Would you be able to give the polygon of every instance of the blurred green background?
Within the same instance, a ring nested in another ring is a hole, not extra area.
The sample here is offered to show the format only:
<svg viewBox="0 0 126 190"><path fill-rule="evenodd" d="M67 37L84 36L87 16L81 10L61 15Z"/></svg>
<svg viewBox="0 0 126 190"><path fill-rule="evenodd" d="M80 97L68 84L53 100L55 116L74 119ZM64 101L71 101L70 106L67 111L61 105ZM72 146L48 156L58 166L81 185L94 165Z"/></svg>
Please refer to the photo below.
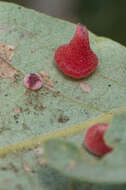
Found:
<svg viewBox="0 0 126 190"><path fill-rule="evenodd" d="M80 23L84 24L93 32L101 36L105 36L117 41L125 45L126 43L126 28L125 24L126 12L126 0L8 0L8 2L14 2L22 5L26 7L32 8L45 13L53 16L71 21L75 23Z"/></svg>

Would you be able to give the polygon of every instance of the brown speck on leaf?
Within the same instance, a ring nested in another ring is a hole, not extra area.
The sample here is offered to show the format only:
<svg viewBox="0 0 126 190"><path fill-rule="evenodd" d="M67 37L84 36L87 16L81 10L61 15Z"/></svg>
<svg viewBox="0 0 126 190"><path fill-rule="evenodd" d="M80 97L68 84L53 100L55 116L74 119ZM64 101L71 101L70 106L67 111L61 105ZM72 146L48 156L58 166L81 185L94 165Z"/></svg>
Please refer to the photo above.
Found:
<svg viewBox="0 0 126 190"><path fill-rule="evenodd" d="M25 112L29 114L30 113L30 109L28 108L24 109L23 112ZM27 128L28 128L28 127L27 126Z"/></svg>
<svg viewBox="0 0 126 190"><path fill-rule="evenodd" d="M4 166L2 166L1 168L0 166L0 170L6 171L8 168Z"/></svg>
<svg viewBox="0 0 126 190"><path fill-rule="evenodd" d="M18 81L19 79L20 81L20 77L18 73L17 72L14 76L14 82L17 83Z"/></svg>
<svg viewBox="0 0 126 190"><path fill-rule="evenodd" d="M15 80L14 79L14 76L16 73L17 72L15 68L11 66L11 61L14 54L14 48L15 50L14 46L5 44L0 44L0 78L6 78L10 80L11 81Z"/></svg>
<svg viewBox="0 0 126 190"><path fill-rule="evenodd" d="M39 155L41 155L45 152L44 151L41 147L36 147L34 150L35 153Z"/></svg>
<svg viewBox="0 0 126 190"><path fill-rule="evenodd" d="M14 54L15 47L13 45L1 44L0 45L0 56L8 62L11 61Z"/></svg>
<svg viewBox="0 0 126 190"><path fill-rule="evenodd" d="M76 99L81 100L81 97L79 96L77 96Z"/></svg>
<svg viewBox="0 0 126 190"><path fill-rule="evenodd" d="M24 189L21 184L17 184L16 187L18 190L23 190Z"/></svg>
<svg viewBox="0 0 126 190"><path fill-rule="evenodd" d="M14 109L15 114L16 113L20 113L21 112L21 108L17 107Z"/></svg>
<svg viewBox="0 0 126 190"><path fill-rule="evenodd" d="M67 168L71 169L72 168L76 165L76 162L75 161L71 161L67 166Z"/></svg>
<svg viewBox="0 0 126 190"><path fill-rule="evenodd" d="M49 76L47 73L41 70L39 73L45 80L48 80Z"/></svg>
<svg viewBox="0 0 126 190"><path fill-rule="evenodd" d="M10 163L11 169L13 169L13 170L16 174L18 172L18 168L12 163Z"/></svg>
<svg viewBox="0 0 126 190"><path fill-rule="evenodd" d="M35 105L34 108L36 111L42 111L47 107L45 107L42 105Z"/></svg>
<svg viewBox="0 0 126 190"><path fill-rule="evenodd" d="M120 138L115 138L114 141L115 143L119 143L121 141Z"/></svg>
<svg viewBox="0 0 126 190"><path fill-rule="evenodd" d="M61 92L59 91L54 91L53 93L53 97L58 97L59 96Z"/></svg>
<svg viewBox="0 0 126 190"><path fill-rule="evenodd" d="M47 165L47 161L44 159L40 159L42 160L38 160L38 163L41 165L39 166L46 167Z"/></svg>
<svg viewBox="0 0 126 190"><path fill-rule="evenodd" d="M14 88L17 88L17 85L14 85Z"/></svg>
<svg viewBox="0 0 126 190"><path fill-rule="evenodd" d="M28 164L26 161L23 161L23 167L24 171L29 172L33 172L33 170Z"/></svg>
<svg viewBox="0 0 126 190"><path fill-rule="evenodd" d="M34 48L33 48L31 49L31 53L33 53L37 50Z"/></svg>
<svg viewBox="0 0 126 190"><path fill-rule="evenodd" d="M52 81L47 73L41 70L38 74L45 80L45 87L48 89L52 89L54 86L54 82Z"/></svg>
<svg viewBox="0 0 126 190"><path fill-rule="evenodd" d="M14 118L16 122L17 123L18 123L19 115L17 112L15 115L14 113Z"/></svg>
<svg viewBox="0 0 126 190"><path fill-rule="evenodd" d="M24 122L22 125L23 130L24 129L30 130L29 129L29 128Z"/></svg>
<svg viewBox="0 0 126 190"><path fill-rule="evenodd" d="M65 122L69 121L69 117L68 116L60 115L58 119L58 122L62 123L66 123Z"/></svg>
<svg viewBox="0 0 126 190"><path fill-rule="evenodd" d="M90 86L84 82L82 82L80 83L80 87L82 91L82 92L87 93L88 93L92 90L91 86Z"/></svg>
<svg viewBox="0 0 126 190"><path fill-rule="evenodd" d="M1 170L5 171L8 170L12 170L16 173L19 171L17 167L18 166L15 166L12 162L10 163L9 164L5 166L1 166L0 169Z"/></svg>
<svg viewBox="0 0 126 190"><path fill-rule="evenodd" d="M29 95L28 96L32 94L32 91L28 89L27 90L26 88L25 95Z"/></svg>

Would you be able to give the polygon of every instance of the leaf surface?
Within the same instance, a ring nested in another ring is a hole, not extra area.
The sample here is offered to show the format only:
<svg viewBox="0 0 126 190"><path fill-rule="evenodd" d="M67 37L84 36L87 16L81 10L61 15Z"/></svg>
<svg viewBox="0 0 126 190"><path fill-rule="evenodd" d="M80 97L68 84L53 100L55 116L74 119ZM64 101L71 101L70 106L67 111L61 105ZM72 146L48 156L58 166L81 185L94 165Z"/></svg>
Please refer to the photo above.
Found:
<svg viewBox="0 0 126 190"><path fill-rule="evenodd" d="M11 82L6 79L0 79L0 85L1 91L0 96L1 114L0 121L1 131L0 146L2 147L9 144L19 143L21 141L48 133L48 134L67 127L68 128L73 125L86 121L100 115L105 112L117 107L125 106L126 98L125 94L126 92L125 84L126 72L125 68L126 48L111 40L104 38L95 36L94 34L90 33L90 40L91 46L99 58L99 67L91 76L84 80L93 89L88 93L83 93L80 87L81 80L74 80L63 75L56 66L53 60L55 49L60 45L69 42L75 31L75 25L64 21L44 15L28 9L12 4L0 2L0 39L1 43L12 44L15 48L15 52L11 64L18 72L15 81ZM44 87L40 90L36 92L32 92L26 89L23 84L23 79L25 74L38 72L42 70L47 73L54 83L54 88L50 90ZM14 113L16 109L20 110L20 113ZM67 121L63 119L67 117Z"/></svg>
<svg viewBox="0 0 126 190"><path fill-rule="evenodd" d="M0 156L6 155L11 152L22 151L22 150L31 148L45 141L50 138L57 137L65 137L72 136L68 139L76 141L76 136L74 140L74 135L82 132L93 123L103 120L109 122L111 119L113 113L126 110L126 87L125 83L126 77L126 70L125 66L126 54L126 48L118 43L106 38L99 37L90 32L89 33L91 46L93 50L97 55L99 59L99 65L97 70L89 77L83 80L74 80L62 74L55 65L53 58L56 48L65 43L67 43L72 39L77 25L41 14L29 9L24 8L14 4L0 2L0 43L3 44L10 45L15 48L14 54L11 61L11 66L17 71L13 81L8 80L8 77L0 77L0 136ZM47 73L54 84L53 89L49 89L44 86L41 90L34 92L26 89L23 84L23 79L26 74L31 73L40 72L41 70ZM84 93L80 87L82 81L92 88L89 93ZM8 189L7 183L3 180L7 178L7 173L3 175L4 171L2 169L1 174L1 184L4 184L3 188ZM24 173L20 172L18 178L14 175L10 177L20 181L20 176L22 176L22 184L24 180ZM82 142L82 134L77 136L78 143ZM14 156L15 162L21 164L20 160ZM52 176L49 172L46 179L52 179ZM11 157L6 157L9 162L14 159ZM21 189L20 185L15 184L16 189ZM2 159L0 163L6 163L6 159ZM61 183L63 188L65 183L61 178ZM36 175L41 176L38 170ZM39 183L38 188L43 189ZM111 112L110 109L118 109ZM31 183L30 186L26 185L31 190ZM50 188L55 180L50 184ZM29 182L26 179L26 184ZM14 189L13 184L11 189ZM32 175L31 179L35 177ZM110 112L106 114L109 110Z"/></svg>

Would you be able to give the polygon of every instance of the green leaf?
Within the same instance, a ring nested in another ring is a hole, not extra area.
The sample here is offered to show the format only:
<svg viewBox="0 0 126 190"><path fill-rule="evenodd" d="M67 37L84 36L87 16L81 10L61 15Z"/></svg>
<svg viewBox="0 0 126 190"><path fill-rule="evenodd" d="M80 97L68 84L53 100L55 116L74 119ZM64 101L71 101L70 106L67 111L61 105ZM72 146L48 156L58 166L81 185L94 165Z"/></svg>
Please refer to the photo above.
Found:
<svg viewBox="0 0 126 190"><path fill-rule="evenodd" d="M87 155L82 148L79 148L75 145L69 142L66 142L62 140L57 139L53 139L45 143L45 156L49 165L53 168L58 171L62 174L77 181L80 181L85 183L96 184L100 184L104 186L105 184L112 185L116 184L120 185L125 183L126 181L126 168L125 164L126 154L126 144L119 147L109 154L102 159L98 160L92 156L92 157L87 156Z"/></svg>
<svg viewBox="0 0 126 190"><path fill-rule="evenodd" d="M55 65L53 58L56 48L65 43L69 42L73 36L75 31L76 25L71 23L47 16L14 4L0 2L0 42L4 44L13 45L15 48L14 55L11 62L9 62L9 68L12 67L17 73L13 81L8 80L8 77L1 78L0 83L0 151L0 157L9 153L28 149L41 143L50 138L57 137L63 137L75 135L83 131L85 127L84 126L88 127L95 122L103 119L110 122L112 113L111 109L117 109L123 106L126 111L126 84L125 86L126 74L125 64L126 56L126 48L118 43L106 38L99 37L89 32L91 46L93 50L97 55L99 59L99 65L97 70L89 77L83 80L84 82L93 88L90 93L84 93L80 87L80 83L82 80L74 80L62 74ZM54 83L54 88L51 90L46 88L46 85L40 90L36 92L32 92L26 89L23 84L23 78L28 73L33 73L38 72L42 70L46 72ZM94 172L106 172L105 167L100 164L98 167L94 166ZM4 179L8 179L7 174L3 175L4 171L1 171L1 180L5 183ZM23 173L21 172L18 177L20 183L20 176L22 176L22 184L24 179ZM53 175L48 174L46 179L52 179ZM92 171L90 165L85 166L89 169L89 173ZM113 177L109 182L115 182L116 178ZM78 161L82 157L74 155ZM16 163L21 162L19 159L14 158ZM82 141L79 135L77 143ZM7 159L13 161L13 157L7 157ZM108 115L102 115L108 111L110 111ZM39 171L38 170L36 175L40 178ZM53 183L59 181L54 178ZM2 159L0 164L4 163L4 159ZM95 180L91 174L92 178L88 179ZM6 58L4 62L8 64ZM15 175L14 175L13 179L17 179ZM6 184L3 188L7 189ZM15 188L19 189L20 185ZM37 176L35 180L39 180ZM28 188L31 189L31 184ZM106 181L109 180L107 176ZM72 136L68 139L71 140ZM75 148L77 153L78 149ZM5 75L5 69L3 73ZM101 181L103 180L101 175ZM64 182L62 186L64 188Z"/></svg>
<svg viewBox="0 0 126 190"><path fill-rule="evenodd" d="M69 134L64 128L70 129L68 128L73 125L78 126L78 123L84 122L108 111L125 105L126 99L125 92L126 94L125 80L126 72L125 68L126 48L120 44L106 38L96 36L90 32L89 33L91 46L99 58L99 65L97 70L89 77L83 80L85 83L92 87L91 93L84 93L80 87L80 83L82 80L74 80L62 74L56 66L53 60L55 49L62 44L69 42L74 34L76 26L68 22L59 20L16 5L2 2L0 2L0 39L1 43L8 44L15 46L15 52L11 64L17 71L16 81L11 82L7 79L0 79L0 86L1 91L0 96L0 115L1 113L0 122L2 136L0 137L1 155L7 154L11 151L17 151L25 148L29 148L43 141L43 134L46 140L45 135L48 134L50 138L53 137L53 133L62 130L62 135L64 136ZM42 70L46 72L54 83L54 87L51 91L45 87L36 92L32 92L26 89L23 84L23 79L25 74L38 72ZM20 113L16 113L13 111L17 108L21 109ZM5 145L7 149L2 149ZM67 117L67 120L62 119ZM83 129L77 131L77 133L82 130Z"/></svg>

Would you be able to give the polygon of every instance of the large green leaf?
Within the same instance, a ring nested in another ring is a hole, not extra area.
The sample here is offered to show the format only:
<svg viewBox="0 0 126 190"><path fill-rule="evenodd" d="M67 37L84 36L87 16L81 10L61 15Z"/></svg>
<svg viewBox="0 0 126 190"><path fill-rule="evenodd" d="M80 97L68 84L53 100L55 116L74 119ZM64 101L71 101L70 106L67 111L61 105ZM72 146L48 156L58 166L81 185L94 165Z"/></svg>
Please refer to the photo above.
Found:
<svg viewBox="0 0 126 190"><path fill-rule="evenodd" d="M0 96L1 114L0 121L2 128L2 135L0 139L0 144L1 146L15 143L30 137L34 137L38 135L52 132L60 129L64 127L73 125L94 117L113 108L124 106L126 101L126 95L125 97L126 90L124 81L126 77L125 63L126 55L126 49L119 44L108 39L98 37L90 33L90 37L91 45L93 49L99 57L99 66L96 72L92 74L89 78L84 80L84 81L93 88L90 93L83 93L80 87L80 80L75 81L65 76L57 69L53 60L54 50L60 45L67 42L72 38L76 26L70 23L66 22L37 13L32 10L25 9L16 5L3 3L1 1L0 6L0 23L1 27L0 32L0 42L14 45L16 49L12 61L12 66L19 70L17 80L11 84L7 79L0 79L0 85L1 91ZM48 73L50 77L54 82L54 89L51 91L44 88L36 92L28 92L23 85L23 80L24 74L32 72L39 72L41 69ZM14 109L18 106L22 111L15 116ZM65 122L59 122L60 116L70 118ZM28 126L24 129L22 126Z"/></svg>
<svg viewBox="0 0 126 190"><path fill-rule="evenodd" d="M74 80L63 75L57 68L54 62L53 58L55 50L59 45L69 42L75 31L76 25L71 23L47 16L25 8L12 4L0 2L0 41L1 43L15 46L15 52L11 63L13 68L17 69L17 74L14 81L10 81L6 78L1 78L0 83L0 131L1 135L0 142L0 155L4 155L12 151L18 151L24 148L29 148L36 145L49 138L53 138L53 133L56 132L54 136L65 136L72 135L73 132L70 127L75 124L74 133L79 133L83 129L80 130L78 123L84 122L117 107L126 106L126 88L125 84L126 74L125 64L126 56L126 48L121 45L120 44L106 38L99 37L89 32L90 38L91 46L99 58L99 65L97 70L91 76L83 81L93 88L90 93L84 93L80 87L80 80ZM26 74L32 72L38 72L42 70L46 72L54 83L54 87L51 91L45 87L36 92L32 92L26 89L23 84L23 79ZM14 113L17 108L21 111L18 113ZM82 137L78 136L78 142L80 142ZM9 160L13 160L10 156ZM94 120L91 121L98 121L98 119ZM91 122L88 122L88 127ZM15 162L21 162L17 160Z"/></svg>
<svg viewBox="0 0 126 190"><path fill-rule="evenodd" d="M53 60L54 50L60 45L67 42L72 38L76 26L70 23L66 22L37 13L32 10L25 9L16 5L4 3L0 2L0 23L1 27L0 32L0 42L14 45L16 49L13 57L12 64L19 72L17 74L18 76L15 82L11 83L6 79L0 79L0 85L1 91L0 95L1 115L0 119L2 135L0 139L0 146L16 143L27 138L34 137L39 135L56 131L67 126L68 127L94 117L108 110L125 105L126 99L125 92L126 94L125 82L124 84L126 74L125 67L126 49L119 44L108 39L98 37L90 33L90 38L91 46L98 56L99 60L99 67L95 73L84 81L93 88L90 93L83 93L80 87L80 80L75 81L65 76L57 69ZM54 82L54 89L51 91L43 87L40 91L34 92L28 92L23 85L23 78L26 73L35 72L39 72L41 69L48 73L50 77ZM59 117L66 117L69 119L65 122L60 122ZM20 108L21 112L17 114L13 113L16 107Z"/></svg>

